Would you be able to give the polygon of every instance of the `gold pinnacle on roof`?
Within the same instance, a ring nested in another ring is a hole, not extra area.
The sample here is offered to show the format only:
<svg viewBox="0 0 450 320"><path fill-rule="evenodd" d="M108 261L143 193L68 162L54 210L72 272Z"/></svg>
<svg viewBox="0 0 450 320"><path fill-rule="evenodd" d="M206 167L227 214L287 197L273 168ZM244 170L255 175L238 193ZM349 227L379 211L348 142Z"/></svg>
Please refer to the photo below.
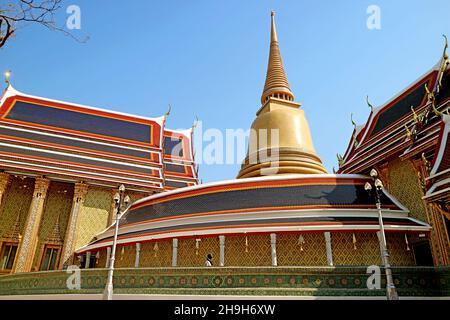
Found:
<svg viewBox="0 0 450 320"><path fill-rule="evenodd" d="M294 97L285 74L279 49L274 18L274 11L271 15L271 36L269 60L265 85L261 100L262 105L257 114L256 118L252 124L247 155L236 178L245 178L279 174L322 174L327 172L316 152L313 144L308 122L305 116L304 110L300 109L300 104L293 101Z"/></svg>
<svg viewBox="0 0 450 320"><path fill-rule="evenodd" d="M261 103L263 104L267 101L269 96L270 96L290 101L294 101L294 96L290 88L284 69L280 52L276 30L275 21L275 13L273 10L271 13L271 30L270 51L269 55L268 64L265 83L263 92L261 98Z"/></svg>

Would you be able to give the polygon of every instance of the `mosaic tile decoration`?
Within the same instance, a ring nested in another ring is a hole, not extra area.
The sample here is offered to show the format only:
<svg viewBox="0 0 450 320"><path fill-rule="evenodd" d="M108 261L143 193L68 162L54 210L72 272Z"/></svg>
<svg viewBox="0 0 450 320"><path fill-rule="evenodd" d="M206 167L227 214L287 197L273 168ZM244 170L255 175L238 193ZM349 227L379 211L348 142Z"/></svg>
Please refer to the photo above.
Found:
<svg viewBox="0 0 450 320"><path fill-rule="evenodd" d="M271 266L272 262L271 257L271 241L269 235L249 235L248 237L242 236L227 236L225 240L225 266Z"/></svg>
<svg viewBox="0 0 450 320"><path fill-rule="evenodd" d="M86 244L97 234L104 230L107 226L109 213L112 200L112 192L108 189L104 189L91 186L89 187L87 195L80 213L77 231L76 243L75 248L80 248Z"/></svg>
<svg viewBox="0 0 450 320"><path fill-rule="evenodd" d="M293 296L297 295L320 296L385 296L385 290L368 290L366 286L368 275L365 268L357 267L291 267L287 268L279 267L246 267L234 268L230 267L214 268L160 268L116 269L114 275L114 292L124 294L151 294L238 295L268 295ZM107 269L81 269L81 290L68 290L66 283L70 275L63 271L53 271L0 276L0 295L12 295L61 294L102 293L106 283ZM399 296L450 296L450 267L400 267L392 270ZM383 276L381 285L383 289L386 284Z"/></svg>
<svg viewBox="0 0 450 320"><path fill-rule="evenodd" d="M219 262L219 250L220 246L218 237L210 237L212 238L190 239L180 239L178 242L178 261L177 266L184 267L204 267L205 265L207 255L210 254L213 256L213 265L218 266ZM196 244L199 246L197 250Z"/></svg>
<svg viewBox="0 0 450 320"><path fill-rule="evenodd" d="M13 177L11 184L9 187L7 192L3 199L4 203L2 212L0 212L0 237L4 236L8 231L12 229L18 215L20 215L20 230L23 232L33 194L34 186L34 179L27 178L23 179L17 177Z"/></svg>
<svg viewBox="0 0 450 320"><path fill-rule="evenodd" d="M306 233L301 235L293 234L277 234L276 242L277 254L277 261L279 266L326 266L327 264L325 240L323 233L318 234Z"/></svg>
<svg viewBox="0 0 450 320"><path fill-rule="evenodd" d="M73 192L73 185L65 183L55 182L51 181L47 194L47 197L40 228L38 236L38 243L35 254L33 265L37 271L39 268L38 264L42 256L45 243L45 241L50 235L58 219L59 219L60 231L60 236L62 240L64 238L72 204Z"/></svg>

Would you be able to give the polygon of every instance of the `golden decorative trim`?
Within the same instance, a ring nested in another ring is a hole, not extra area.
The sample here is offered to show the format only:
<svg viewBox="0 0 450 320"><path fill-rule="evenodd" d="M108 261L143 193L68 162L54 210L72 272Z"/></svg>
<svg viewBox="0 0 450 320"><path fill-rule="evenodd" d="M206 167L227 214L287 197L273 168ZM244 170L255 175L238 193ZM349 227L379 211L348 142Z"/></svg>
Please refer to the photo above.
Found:
<svg viewBox="0 0 450 320"><path fill-rule="evenodd" d="M73 258L73 252L75 251L76 235L78 225L78 221L80 212L85 200L88 189L88 185L82 182L75 184L71 211L70 213L65 235L64 243L61 254L61 259L59 265L59 269L63 268L72 262Z"/></svg>
<svg viewBox="0 0 450 320"><path fill-rule="evenodd" d="M17 259L14 272L29 272L31 271L38 238L38 233L44 208L44 204L50 182L51 181L42 177L35 178L35 186L33 196L23 234L22 242L20 243L17 254Z"/></svg>

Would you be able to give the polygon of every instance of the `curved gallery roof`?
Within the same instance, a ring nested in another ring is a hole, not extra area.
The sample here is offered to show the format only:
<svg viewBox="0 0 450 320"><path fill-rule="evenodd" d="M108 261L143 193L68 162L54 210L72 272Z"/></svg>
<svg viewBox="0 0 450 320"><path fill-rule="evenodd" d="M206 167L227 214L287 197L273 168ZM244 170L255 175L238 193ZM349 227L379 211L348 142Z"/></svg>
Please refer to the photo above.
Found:
<svg viewBox="0 0 450 320"><path fill-rule="evenodd" d="M205 237L221 235L235 235L279 232L372 231L379 231L378 216L373 195L369 195L364 189L364 184L371 179L361 175L312 175L284 175L233 180L204 184L175 190L151 196L135 202L121 218L118 239L118 245L129 245L134 243L184 237ZM384 192L381 198L386 232L425 232L431 230L429 225L408 216L408 210L389 194ZM88 251L93 251L112 245L114 230L113 225L94 238L91 243L77 251L78 254Z"/></svg>

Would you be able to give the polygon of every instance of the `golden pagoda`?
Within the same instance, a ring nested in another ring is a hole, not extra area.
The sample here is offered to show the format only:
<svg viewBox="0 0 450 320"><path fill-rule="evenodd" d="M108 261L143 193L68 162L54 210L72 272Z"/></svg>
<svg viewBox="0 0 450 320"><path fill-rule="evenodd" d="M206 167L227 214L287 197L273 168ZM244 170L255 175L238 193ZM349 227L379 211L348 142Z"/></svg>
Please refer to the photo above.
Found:
<svg viewBox="0 0 450 320"><path fill-rule="evenodd" d="M275 14L272 10L271 17L271 38L268 65L264 88L261 98L261 107L256 114L257 116L252 125L249 143L249 150L237 178L245 178L276 174L322 174L327 172L315 151L308 123L300 103L294 102L294 96L290 88L283 65L279 47L275 24Z"/></svg>

